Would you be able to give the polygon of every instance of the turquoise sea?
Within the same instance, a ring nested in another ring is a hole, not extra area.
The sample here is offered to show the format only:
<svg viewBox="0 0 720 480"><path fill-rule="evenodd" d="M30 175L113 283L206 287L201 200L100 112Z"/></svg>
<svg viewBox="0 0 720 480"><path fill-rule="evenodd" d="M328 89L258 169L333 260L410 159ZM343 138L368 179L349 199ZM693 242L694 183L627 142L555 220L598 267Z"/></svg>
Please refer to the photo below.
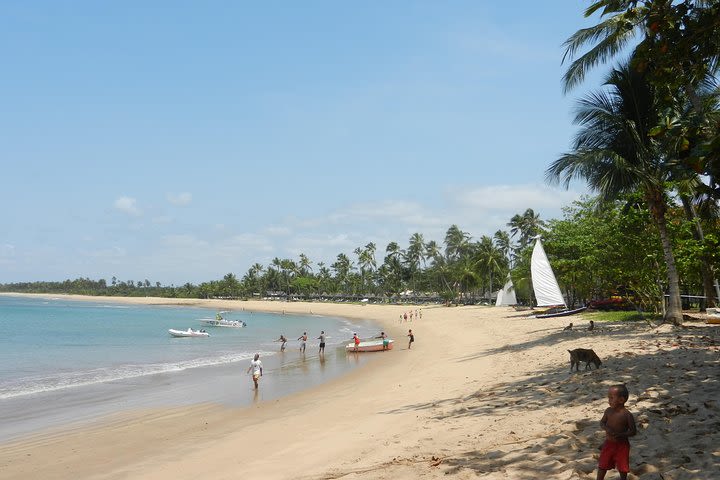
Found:
<svg viewBox="0 0 720 480"><path fill-rule="evenodd" d="M377 334L377 328L368 322L328 317L256 313L239 310L226 313L226 319L246 321L246 328L203 327L199 319L215 317L215 311L197 308L158 306L143 306L73 301L61 298L40 298L0 296L0 394L0 440L61 424L92 419L102 415L132 408L174 406L208 402L236 406L279 397L322 382L348 371L363 361L363 356L345 355L343 345L357 331L361 337ZM259 393L252 392L250 379L245 372L254 353L260 353L265 369ZM208 338L173 338L167 333L170 328L185 330L189 327L204 328L212 335ZM328 334L325 358L318 356L318 337L322 329ZM305 355L299 352L297 339L305 330L310 338ZM277 339L282 332L289 340L286 351L280 354Z"/></svg>

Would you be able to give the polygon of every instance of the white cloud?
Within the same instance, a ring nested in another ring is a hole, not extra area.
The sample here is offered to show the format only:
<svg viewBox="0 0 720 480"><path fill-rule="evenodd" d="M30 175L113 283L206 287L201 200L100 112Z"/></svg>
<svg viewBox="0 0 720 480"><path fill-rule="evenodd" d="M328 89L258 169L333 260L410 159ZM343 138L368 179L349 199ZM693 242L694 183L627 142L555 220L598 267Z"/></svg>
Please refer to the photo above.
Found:
<svg viewBox="0 0 720 480"><path fill-rule="evenodd" d="M536 185L498 185L494 186L485 186L467 190L454 189L451 196L459 206L487 212L509 212L520 213L528 208L538 209L549 209L558 210L575 200L580 198L580 194L574 191L554 189L549 187Z"/></svg>
<svg viewBox="0 0 720 480"><path fill-rule="evenodd" d="M141 215L141 212L137 206L137 202L136 199L130 197L122 196L115 200L114 204L114 208L122 212L132 215L136 216Z"/></svg>
<svg viewBox="0 0 720 480"><path fill-rule="evenodd" d="M178 206L184 206L189 205L192 201L192 194L188 192L183 192L178 194L168 193L166 196L167 200L172 204Z"/></svg>

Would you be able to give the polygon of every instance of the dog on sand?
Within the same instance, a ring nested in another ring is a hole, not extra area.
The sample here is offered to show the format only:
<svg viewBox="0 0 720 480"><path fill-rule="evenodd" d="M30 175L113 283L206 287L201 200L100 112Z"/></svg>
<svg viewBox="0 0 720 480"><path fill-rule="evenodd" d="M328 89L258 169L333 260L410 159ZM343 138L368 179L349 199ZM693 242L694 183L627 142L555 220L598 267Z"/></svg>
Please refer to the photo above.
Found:
<svg viewBox="0 0 720 480"><path fill-rule="evenodd" d="M569 350L571 367L570 370L572 372L574 366L577 372L579 370L579 366L581 362L585 362L585 370L590 369L590 364L594 364L597 370L602 363L602 362L595 352L591 349L586 349L578 348L580 349Z"/></svg>

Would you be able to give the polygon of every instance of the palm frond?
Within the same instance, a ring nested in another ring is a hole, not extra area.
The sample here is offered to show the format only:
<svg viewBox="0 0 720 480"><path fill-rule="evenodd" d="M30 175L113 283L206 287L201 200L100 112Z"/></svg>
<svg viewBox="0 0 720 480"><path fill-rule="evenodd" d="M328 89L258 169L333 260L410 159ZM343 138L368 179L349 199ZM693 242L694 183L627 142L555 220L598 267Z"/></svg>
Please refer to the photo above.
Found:
<svg viewBox="0 0 720 480"><path fill-rule="evenodd" d="M565 51L562 61L563 65L568 58L573 58L580 48L590 43L595 43L594 47L571 63L563 77L564 93L567 93L584 80L585 76L590 69L609 60L623 50L634 37L634 32L638 24L628 19L635 16L627 12L607 19L595 26L579 30L564 43Z"/></svg>

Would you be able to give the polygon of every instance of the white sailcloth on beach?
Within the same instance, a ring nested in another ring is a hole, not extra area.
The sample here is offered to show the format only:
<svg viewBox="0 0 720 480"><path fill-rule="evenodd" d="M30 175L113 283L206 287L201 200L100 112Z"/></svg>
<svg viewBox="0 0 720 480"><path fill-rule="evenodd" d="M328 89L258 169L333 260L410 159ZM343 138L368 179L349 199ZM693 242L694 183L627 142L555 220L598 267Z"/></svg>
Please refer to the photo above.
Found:
<svg viewBox="0 0 720 480"><path fill-rule="evenodd" d="M531 262L531 278L538 306L566 306L566 304L543 247L539 236L538 236L532 253Z"/></svg>
<svg viewBox="0 0 720 480"><path fill-rule="evenodd" d="M507 281L503 288L498 292L495 306L506 306L518 304L517 303L514 286L511 279L509 275Z"/></svg>

